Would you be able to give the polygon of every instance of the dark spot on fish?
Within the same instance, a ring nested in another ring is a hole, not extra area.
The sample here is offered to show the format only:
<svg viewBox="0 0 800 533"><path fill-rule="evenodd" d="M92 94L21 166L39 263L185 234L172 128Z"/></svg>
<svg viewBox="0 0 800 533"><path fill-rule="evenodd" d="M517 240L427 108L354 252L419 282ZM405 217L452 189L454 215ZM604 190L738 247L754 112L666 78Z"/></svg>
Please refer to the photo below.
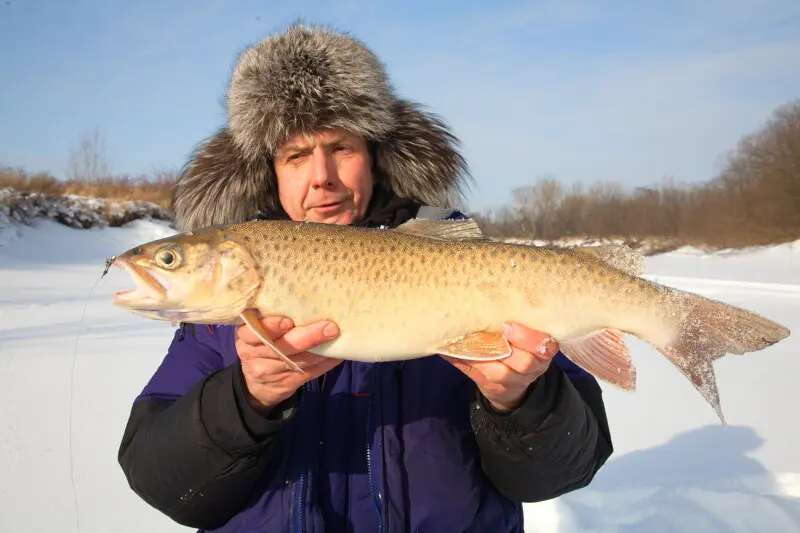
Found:
<svg viewBox="0 0 800 533"><path fill-rule="evenodd" d="M249 242L251 239L249 235L245 235L243 238L243 239L245 242Z"/></svg>
<svg viewBox="0 0 800 533"><path fill-rule="evenodd" d="M278 279L278 284L282 286L283 285L285 284L286 280L285 276L280 276Z"/></svg>
<svg viewBox="0 0 800 533"><path fill-rule="evenodd" d="M318 247L314 247L313 249L313 253L316 254L320 251L319 250Z"/></svg>
<svg viewBox="0 0 800 533"><path fill-rule="evenodd" d="M280 246L279 243L275 242L273 245L274 250L276 251L280 250Z"/></svg>

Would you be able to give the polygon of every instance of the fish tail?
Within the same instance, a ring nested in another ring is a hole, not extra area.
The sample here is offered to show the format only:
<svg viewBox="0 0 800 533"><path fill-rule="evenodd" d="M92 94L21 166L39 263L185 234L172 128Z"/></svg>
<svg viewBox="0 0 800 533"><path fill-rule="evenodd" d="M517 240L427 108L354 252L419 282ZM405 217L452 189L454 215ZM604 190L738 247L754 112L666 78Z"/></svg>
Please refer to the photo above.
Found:
<svg viewBox="0 0 800 533"><path fill-rule="evenodd" d="M672 294L682 297L683 318L677 325L670 341L662 345L654 344L655 348L674 364L713 408L722 423L726 424L721 406L713 362L729 353L740 355L766 348L789 336L789 329L756 313L691 293L677 291Z"/></svg>

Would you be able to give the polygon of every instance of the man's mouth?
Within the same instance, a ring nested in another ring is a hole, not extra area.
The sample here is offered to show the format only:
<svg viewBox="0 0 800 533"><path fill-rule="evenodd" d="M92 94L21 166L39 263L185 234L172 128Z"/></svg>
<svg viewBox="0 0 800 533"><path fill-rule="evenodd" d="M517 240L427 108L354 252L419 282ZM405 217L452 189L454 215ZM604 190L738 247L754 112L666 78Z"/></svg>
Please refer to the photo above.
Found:
<svg viewBox="0 0 800 533"><path fill-rule="evenodd" d="M343 203L340 201L337 201L333 202L329 202L315 206L314 209L326 210L327 209L333 209L338 207Z"/></svg>

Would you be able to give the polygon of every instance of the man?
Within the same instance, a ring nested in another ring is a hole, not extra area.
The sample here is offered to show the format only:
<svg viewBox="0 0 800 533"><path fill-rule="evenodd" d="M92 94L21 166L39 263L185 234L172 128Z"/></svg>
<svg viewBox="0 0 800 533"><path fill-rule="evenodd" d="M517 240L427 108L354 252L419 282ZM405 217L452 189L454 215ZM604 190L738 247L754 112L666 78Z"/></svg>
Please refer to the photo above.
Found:
<svg viewBox="0 0 800 533"><path fill-rule="evenodd" d="M178 330L165 358L133 406L118 457L132 489L149 504L183 525L222 532L251 531L402 532L523 531L521 502L544 500L586 486L613 451L599 387L595 380L565 359L545 334L511 323L506 334L515 352L502 361L468 363L437 355L403 362L374 364L327 359L307 351L339 333L335 323L295 324L283 317L266 317L262 324L282 349L307 373L293 372L245 327L189 327ZM174 210L179 230L246 220L256 216L391 228L413 217L465 218L455 210L429 207L451 205L459 196L467 172L453 136L441 122L393 94L379 60L358 40L320 28L297 25L246 50L235 66L227 99L228 123L193 154L175 190Z"/></svg>

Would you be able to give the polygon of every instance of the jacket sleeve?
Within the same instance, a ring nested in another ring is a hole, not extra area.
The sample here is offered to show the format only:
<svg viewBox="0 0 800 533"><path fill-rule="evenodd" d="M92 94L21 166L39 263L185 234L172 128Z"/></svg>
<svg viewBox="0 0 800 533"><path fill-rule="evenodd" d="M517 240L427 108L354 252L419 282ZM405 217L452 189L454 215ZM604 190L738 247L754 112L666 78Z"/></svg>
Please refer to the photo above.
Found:
<svg viewBox="0 0 800 533"><path fill-rule="evenodd" d="M471 420L479 448L483 470L499 491L511 500L523 502L535 502L554 498L571 491L587 486L612 453L613 448L600 387L596 380L571 362L560 351L545 373L531 385L521 405L510 413L499 413L480 393L471 406Z"/></svg>
<svg viewBox="0 0 800 533"><path fill-rule="evenodd" d="M177 333L165 358L139 397L134 401L119 449L118 460L132 490L146 502L180 524L190 527L212 529L224 524L245 505L257 481L263 483L263 476L276 455L271 450L281 423L293 414L292 398L278 406L266 417L257 414L247 401L239 362L224 368L215 337L223 337L222 330L203 326L187 326L184 336Z"/></svg>

